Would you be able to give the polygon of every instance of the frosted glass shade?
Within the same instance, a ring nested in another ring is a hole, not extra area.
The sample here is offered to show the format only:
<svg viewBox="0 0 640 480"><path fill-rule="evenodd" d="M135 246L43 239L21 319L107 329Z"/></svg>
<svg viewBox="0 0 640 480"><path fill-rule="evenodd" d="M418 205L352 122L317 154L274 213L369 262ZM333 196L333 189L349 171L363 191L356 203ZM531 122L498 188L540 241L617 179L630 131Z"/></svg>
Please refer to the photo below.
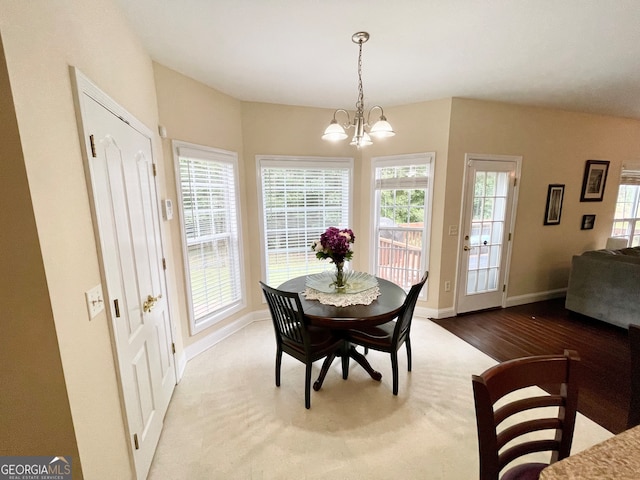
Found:
<svg viewBox="0 0 640 480"><path fill-rule="evenodd" d="M322 136L322 140L333 141L337 141L345 139L348 136L343 127L339 124L338 124L336 120L332 120L329 126L325 130L324 134Z"/></svg>
<svg viewBox="0 0 640 480"><path fill-rule="evenodd" d="M381 138L390 137L396 135L388 121L383 117L373 125L370 130L370 135L376 138Z"/></svg>
<svg viewBox="0 0 640 480"><path fill-rule="evenodd" d="M370 145L373 143L368 133L366 132L365 131L362 137L358 138L354 136L350 144L351 145L358 147L358 148Z"/></svg>

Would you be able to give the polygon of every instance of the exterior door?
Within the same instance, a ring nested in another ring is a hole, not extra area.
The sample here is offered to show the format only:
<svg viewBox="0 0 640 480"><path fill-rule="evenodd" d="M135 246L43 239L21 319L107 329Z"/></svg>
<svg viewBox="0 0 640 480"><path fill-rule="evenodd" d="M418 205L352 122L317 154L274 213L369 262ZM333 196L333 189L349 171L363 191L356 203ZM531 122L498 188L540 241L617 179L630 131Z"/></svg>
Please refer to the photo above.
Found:
<svg viewBox="0 0 640 480"><path fill-rule="evenodd" d="M461 313L502 306L506 295L506 276L509 263L510 250L510 242L515 221L516 184L520 169L520 157L488 156L468 156L466 162L461 238L458 263L459 269L456 285L457 297L456 313Z"/></svg>
<svg viewBox="0 0 640 480"><path fill-rule="evenodd" d="M113 113L84 92L79 92L96 226L101 253L106 297L110 307L110 317L132 454L138 478L146 478L162 428L164 418L176 381L171 330L163 266L161 239L153 160L150 137L133 128L129 123Z"/></svg>

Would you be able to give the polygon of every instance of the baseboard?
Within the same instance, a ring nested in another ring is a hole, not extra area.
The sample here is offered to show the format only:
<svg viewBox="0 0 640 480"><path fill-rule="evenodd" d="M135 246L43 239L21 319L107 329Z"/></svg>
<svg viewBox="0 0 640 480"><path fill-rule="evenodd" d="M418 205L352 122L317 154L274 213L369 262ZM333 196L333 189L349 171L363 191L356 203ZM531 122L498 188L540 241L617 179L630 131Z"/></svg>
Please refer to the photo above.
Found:
<svg viewBox="0 0 640 480"><path fill-rule="evenodd" d="M505 307L510 307L563 297L566 295L566 288L517 296L507 298ZM442 319L456 317L457 315L454 307L450 307L441 309L422 308L416 307L416 315L427 318Z"/></svg>
<svg viewBox="0 0 640 480"><path fill-rule="evenodd" d="M527 304L542 301L558 298L566 296L567 288L559 289L517 296L507 298L506 307L509 307Z"/></svg>
<svg viewBox="0 0 640 480"><path fill-rule="evenodd" d="M442 309L436 309L416 306L414 313L414 315L420 318L430 319L431 318L438 319L452 317L456 315L453 307Z"/></svg>
<svg viewBox="0 0 640 480"><path fill-rule="evenodd" d="M188 346L184 350L185 364L189 361L221 341L245 327L253 322L269 318L267 310L262 311L252 312L241 317L235 321L221 328L201 339Z"/></svg>
<svg viewBox="0 0 640 480"><path fill-rule="evenodd" d="M177 376L176 383L180 382L184 374L186 367L187 363L187 359L185 351L184 350L177 356L176 361L176 372Z"/></svg>

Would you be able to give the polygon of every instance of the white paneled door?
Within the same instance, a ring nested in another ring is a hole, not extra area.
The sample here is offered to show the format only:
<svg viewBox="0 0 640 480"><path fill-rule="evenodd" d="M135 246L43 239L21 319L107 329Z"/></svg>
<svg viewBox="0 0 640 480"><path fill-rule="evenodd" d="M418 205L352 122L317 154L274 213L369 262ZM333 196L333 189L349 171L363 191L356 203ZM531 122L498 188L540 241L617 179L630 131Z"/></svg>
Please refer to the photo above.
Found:
<svg viewBox="0 0 640 480"><path fill-rule="evenodd" d="M130 444L137 478L146 478L162 428L164 418L176 381L171 329L165 282L157 196L150 136L134 128L135 123L118 114L112 114L113 106L106 107L80 88L78 93L87 152L88 167L102 261L114 343L119 370Z"/></svg>
<svg viewBox="0 0 640 480"><path fill-rule="evenodd" d="M462 216L462 236L459 254L457 284L457 297L456 312L461 313L496 307L503 306L506 293L506 279L514 219L517 179L519 171L519 157L503 157L467 156L465 176L465 191Z"/></svg>

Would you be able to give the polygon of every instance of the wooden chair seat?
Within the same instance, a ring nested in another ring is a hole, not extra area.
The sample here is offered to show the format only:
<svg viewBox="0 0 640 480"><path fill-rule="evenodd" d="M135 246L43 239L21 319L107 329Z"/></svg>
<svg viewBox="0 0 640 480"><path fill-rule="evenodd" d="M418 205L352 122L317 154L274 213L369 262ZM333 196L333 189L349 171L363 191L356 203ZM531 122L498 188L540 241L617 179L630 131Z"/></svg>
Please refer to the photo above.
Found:
<svg viewBox="0 0 640 480"><path fill-rule="evenodd" d="M370 348L385 351L390 351L393 346L392 343L393 335L396 325L395 320L381 325L361 328L350 330L349 334L354 343L361 345L365 345Z"/></svg>
<svg viewBox="0 0 640 480"><path fill-rule="evenodd" d="M514 467L510 469L502 475L501 480L538 480L539 476L543 469L547 467L549 464L541 463L526 463Z"/></svg>
<svg viewBox="0 0 640 480"><path fill-rule="evenodd" d="M321 352L328 349L329 351L335 348L336 342L340 343L343 339L330 330L330 329L310 325L306 326L309 337L309 342L311 349L315 352ZM283 344L303 354L305 353L304 345L292 340L288 337L283 337L282 340Z"/></svg>

